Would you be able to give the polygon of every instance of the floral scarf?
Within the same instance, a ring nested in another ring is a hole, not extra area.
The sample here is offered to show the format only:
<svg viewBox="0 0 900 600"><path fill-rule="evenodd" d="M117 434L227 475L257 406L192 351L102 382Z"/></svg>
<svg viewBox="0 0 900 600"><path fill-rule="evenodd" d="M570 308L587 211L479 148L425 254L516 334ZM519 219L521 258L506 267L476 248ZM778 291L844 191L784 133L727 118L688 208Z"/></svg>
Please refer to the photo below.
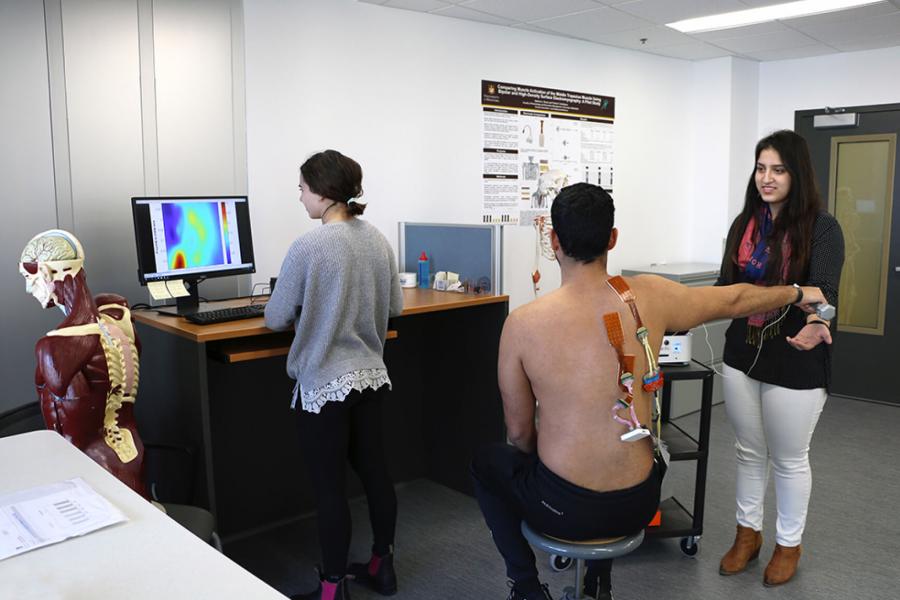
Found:
<svg viewBox="0 0 900 600"><path fill-rule="evenodd" d="M738 250L736 262L745 279L757 285L765 285L764 280L767 264L771 254L770 238L774 225L769 207L767 206L756 215L751 217L744 231ZM766 330L766 326L776 320L781 314L781 308L768 312L755 314L748 317L747 336L747 343L757 347L764 339L769 339L780 333L780 323ZM787 280L791 253L789 236L785 235L782 241L782 256L781 283ZM765 338L762 333L765 329Z"/></svg>

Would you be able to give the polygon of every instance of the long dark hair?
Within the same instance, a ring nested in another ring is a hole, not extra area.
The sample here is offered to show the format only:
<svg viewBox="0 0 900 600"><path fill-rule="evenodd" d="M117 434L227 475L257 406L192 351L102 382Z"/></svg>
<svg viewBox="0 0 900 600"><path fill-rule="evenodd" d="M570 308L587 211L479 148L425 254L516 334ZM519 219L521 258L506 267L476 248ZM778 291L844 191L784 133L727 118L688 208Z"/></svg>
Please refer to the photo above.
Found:
<svg viewBox="0 0 900 600"><path fill-rule="evenodd" d="M301 166L300 171L303 179L314 193L336 202L347 204L351 199L355 201L348 206L348 211L353 215L361 215L367 206L354 200L362 196L362 169L356 161L334 150L326 150L310 156Z"/></svg>
<svg viewBox="0 0 900 600"><path fill-rule="evenodd" d="M769 238L771 251L764 280L768 284L803 282L807 277L815 219L822 206L807 143L803 137L791 130L779 130L760 140L756 145L754 168L747 185L743 209L732 225L728 236L722 270L722 278L727 283L734 283L740 280L737 262L739 246L744 232L751 217L758 216L765 205L757 189L755 180L756 164L762 151L770 148L778 153L791 178L790 189L784 205L774 222L774 226ZM787 272L787 281L782 281L783 263L782 246L785 235L788 235L791 254Z"/></svg>

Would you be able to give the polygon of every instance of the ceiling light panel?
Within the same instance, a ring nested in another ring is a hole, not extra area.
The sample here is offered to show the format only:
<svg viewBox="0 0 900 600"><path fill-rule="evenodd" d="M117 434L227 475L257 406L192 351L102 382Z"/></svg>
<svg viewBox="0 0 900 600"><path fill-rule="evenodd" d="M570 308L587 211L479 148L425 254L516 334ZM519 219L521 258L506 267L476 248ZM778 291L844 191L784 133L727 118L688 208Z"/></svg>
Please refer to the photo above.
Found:
<svg viewBox="0 0 900 600"><path fill-rule="evenodd" d="M749 36L766 34L791 30L790 28L778 21L774 21L744 27L691 34L692 38L714 43L718 40Z"/></svg>
<svg viewBox="0 0 900 600"><path fill-rule="evenodd" d="M616 9L637 16L655 24L664 25L669 23L703 16L747 9L747 5L739 0L637 0L614 5Z"/></svg>
<svg viewBox="0 0 900 600"><path fill-rule="evenodd" d="M841 10L886 1L884 0L801 0L782 4L766 6L733 12L718 14L669 23L666 25L685 33L691 33L738 27L775 20L781 20Z"/></svg>

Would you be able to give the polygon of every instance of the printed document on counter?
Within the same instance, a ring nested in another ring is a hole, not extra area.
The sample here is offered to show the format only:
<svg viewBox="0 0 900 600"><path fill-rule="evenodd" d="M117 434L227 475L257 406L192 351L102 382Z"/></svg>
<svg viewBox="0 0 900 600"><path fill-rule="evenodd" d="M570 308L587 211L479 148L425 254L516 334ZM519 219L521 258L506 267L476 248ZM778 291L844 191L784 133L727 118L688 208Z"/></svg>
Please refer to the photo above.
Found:
<svg viewBox="0 0 900 600"><path fill-rule="evenodd" d="M54 484L33 488L0 496L0 560L84 534L127 520L124 515L79 477Z"/></svg>

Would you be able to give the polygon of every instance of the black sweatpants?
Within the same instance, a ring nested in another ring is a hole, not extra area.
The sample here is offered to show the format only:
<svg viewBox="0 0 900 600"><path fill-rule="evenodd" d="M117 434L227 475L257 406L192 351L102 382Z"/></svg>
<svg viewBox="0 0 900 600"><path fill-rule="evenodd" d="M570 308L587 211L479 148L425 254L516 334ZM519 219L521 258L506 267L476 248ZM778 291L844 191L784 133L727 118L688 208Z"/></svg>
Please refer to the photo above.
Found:
<svg viewBox="0 0 900 600"><path fill-rule="evenodd" d="M498 443L482 448L474 458L471 469L478 501L495 543L506 563L507 575L519 589L536 585L538 576L534 554L519 528L523 520L539 532L567 540L583 540L634 534L644 528L654 516L659 504L661 479L655 464L646 480L634 487L608 492L596 492L573 485L552 472L541 462L536 454L526 454L509 445Z"/></svg>
<svg viewBox="0 0 900 600"><path fill-rule="evenodd" d="M361 479L367 499L374 539L373 550L380 555L387 554L394 541L397 512L397 501L392 481L387 471L383 440L382 401L387 388L387 384L378 390L351 391L342 402L327 402L318 414L299 410L298 425L301 447L315 489L319 535L323 558L323 576L337 577L345 575L351 534L351 521L346 490L346 463L348 459L352 467Z"/></svg>

